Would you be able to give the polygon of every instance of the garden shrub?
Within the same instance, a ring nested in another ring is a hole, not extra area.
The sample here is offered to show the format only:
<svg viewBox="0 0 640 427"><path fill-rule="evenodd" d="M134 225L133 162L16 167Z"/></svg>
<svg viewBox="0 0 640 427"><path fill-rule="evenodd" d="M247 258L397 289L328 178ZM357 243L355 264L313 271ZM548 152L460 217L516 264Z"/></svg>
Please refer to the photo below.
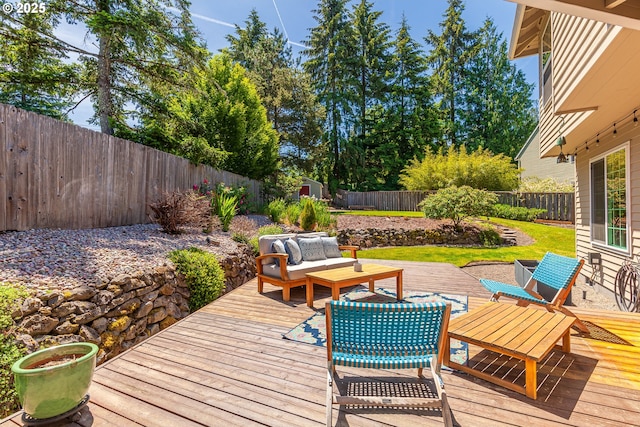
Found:
<svg viewBox="0 0 640 427"><path fill-rule="evenodd" d="M301 203L303 204L302 211L300 215L300 225L302 229L306 231L310 231L314 229L317 224L316 213L314 205L313 200L309 198L304 198Z"/></svg>
<svg viewBox="0 0 640 427"><path fill-rule="evenodd" d="M451 146L446 153L440 150L435 154L427 147L423 161L415 159L405 168L399 178L399 183L409 190L436 190L452 186L467 186L494 191L511 191L518 187L520 170L512 163L511 159L503 154L494 155L489 151L481 148L469 154L463 145L459 150Z"/></svg>
<svg viewBox="0 0 640 427"><path fill-rule="evenodd" d="M522 180L517 190L518 193L566 193L564 192L573 193L575 189L573 184L564 182L559 182L555 179L550 177L546 178L532 177L527 177Z"/></svg>
<svg viewBox="0 0 640 427"><path fill-rule="evenodd" d="M492 215L495 217L513 220L533 222L540 214L547 212L545 209L533 208L520 207L516 207L504 204L495 204L492 209Z"/></svg>
<svg viewBox="0 0 640 427"><path fill-rule="evenodd" d="M483 245L487 247L491 247L498 246L502 243L499 233L493 228L484 228L479 233L479 238Z"/></svg>
<svg viewBox="0 0 640 427"><path fill-rule="evenodd" d="M218 193L212 198L211 203L213 213L220 219L221 225L223 231L228 231L230 224L237 212L237 200L236 196L223 193Z"/></svg>
<svg viewBox="0 0 640 427"><path fill-rule="evenodd" d="M13 375L11 369L12 364L26 354L26 350L18 345L15 340L15 324L11 316L12 312L16 310L24 299L28 296L28 292L22 287L8 283L0 282L0 420L20 409L18 398L14 388Z"/></svg>
<svg viewBox="0 0 640 427"><path fill-rule="evenodd" d="M298 224L302 209L301 203L292 203L287 205L285 213L286 219L287 224L292 225L292 226Z"/></svg>
<svg viewBox="0 0 640 427"><path fill-rule="evenodd" d="M224 272L215 256L198 248L192 247L188 249L172 251L169 256L171 260L176 266L176 270L184 276L190 292L189 305L190 312L194 312L213 301L221 295L224 289Z"/></svg>
<svg viewBox="0 0 640 427"><path fill-rule="evenodd" d="M446 218L451 219L456 229L459 229L461 222L467 218L482 215L489 215L492 211L492 206L497 202L497 195L483 190L475 189L468 186L457 187L453 186L436 191L436 193L428 196L419 204L420 209L424 212L427 218L440 219Z"/></svg>
<svg viewBox="0 0 640 427"><path fill-rule="evenodd" d="M184 193L176 191L165 193L148 206L154 212L151 216L152 221L160 225L163 231L170 234L178 234L183 231L184 227L190 225L194 226L209 227L209 221L210 215L206 198L192 191L189 191Z"/></svg>
<svg viewBox="0 0 640 427"><path fill-rule="evenodd" d="M277 223L281 223L286 209L286 203L284 199L279 198L272 201L268 204L267 209L267 214L272 222Z"/></svg>
<svg viewBox="0 0 640 427"><path fill-rule="evenodd" d="M327 203L323 201L311 198L313 201L318 229L323 230L328 230L335 226L336 220L331 214Z"/></svg>
<svg viewBox="0 0 640 427"><path fill-rule="evenodd" d="M232 233L232 239L239 243L250 244L250 239L257 235L258 228L256 221L250 219L245 216L236 216L231 222L229 229Z"/></svg>

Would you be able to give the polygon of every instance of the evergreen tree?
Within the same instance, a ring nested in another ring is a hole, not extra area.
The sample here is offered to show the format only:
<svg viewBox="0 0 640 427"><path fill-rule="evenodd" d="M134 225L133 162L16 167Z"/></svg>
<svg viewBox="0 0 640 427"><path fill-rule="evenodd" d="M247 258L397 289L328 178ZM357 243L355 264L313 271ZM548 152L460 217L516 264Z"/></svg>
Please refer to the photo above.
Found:
<svg viewBox="0 0 640 427"><path fill-rule="evenodd" d="M140 0L80 0L72 2L53 0L46 5L56 16L63 17L70 23L84 24L88 29L88 34L96 39L97 53L65 43L65 51L79 54L79 60L83 67L83 80L80 88L85 96L90 96L93 102L95 114L93 121L99 124L103 133L114 134L115 127L127 129L130 123L139 120L156 109L163 110L165 105L153 105L161 99L153 93L152 86L177 85L183 75L191 70L194 64L203 64L208 55L191 20L187 0L162 0L151 2Z"/></svg>
<svg viewBox="0 0 640 427"><path fill-rule="evenodd" d="M468 31L462 16L464 8L463 0L448 0L449 5L445 13L444 19L439 25L442 31L440 35L430 30L424 40L433 48L427 58L432 71L432 81L438 107L444 135L444 145L450 145L457 146L464 143L464 126L460 119L461 113L466 107L465 97L467 90L465 86L468 62L475 54L477 49L474 34Z"/></svg>
<svg viewBox="0 0 640 427"><path fill-rule="evenodd" d="M368 188L380 190L395 190L399 188L398 178L402 170L410 160L423 158L426 147L434 147L440 131L437 114L433 106L430 83L424 54L419 45L410 35L410 28L404 15L393 43L393 53L391 61L389 92L385 110L381 111L381 120L377 120L370 137L380 142L374 151L368 156L370 181L375 180Z"/></svg>
<svg viewBox="0 0 640 427"><path fill-rule="evenodd" d="M0 102L59 119L68 120L67 112L73 106L72 99L77 89L78 71L76 66L65 62L68 58L65 47L53 38L52 33L57 23L56 17L46 8L43 12L20 15L15 11L11 14L0 14L0 86Z"/></svg>
<svg viewBox="0 0 640 427"><path fill-rule="evenodd" d="M478 51L469 61L467 85L470 89L467 95L467 108L462 116L467 132L466 144L470 151L482 146L494 153L502 153L514 158L522 144L529 136L535 127L537 120L534 103L531 97L533 85L527 83L523 72L519 70L509 61L507 43L502 34L498 34L493 22L489 17L478 32Z"/></svg>
<svg viewBox="0 0 640 427"><path fill-rule="evenodd" d="M196 70L192 89L186 89L173 95L169 102L169 119L164 124L163 132L174 142L175 154L184 156L196 163L203 163L255 179L262 179L276 171L280 166L278 159L278 141L277 134L267 119L265 109L262 105L256 89L247 77L246 72L239 64L233 64L227 54L220 54L211 59L206 67Z"/></svg>
<svg viewBox="0 0 640 427"><path fill-rule="evenodd" d="M320 0L317 8L313 12L317 26L311 29L307 44L308 48L304 52L308 59L304 64L304 69L308 72L315 87L315 91L319 101L324 107L326 115L324 126L323 140L325 144L326 159L321 172L321 176L326 176L330 191L334 193L340 182L344 184L347 174L341 159L347 135L345 118L351 116L348 84L344 78L349 73L346 69L349 59L353 54L353 47L350 43L351 28L348 21L346 6L346 0Z"/></svg>
<svg viewBox="0 0 640 427"><path fill-rule="evenodd" d="M226 49L232 59L245 67L251 80L255 84L263 104L267 111L267 117L279 135L284 167L296 169L312 176L313 166L318 158L317 153L321 135L320 121L322 117L322 110L315 97L307 74L298 67L292 58L291 50L283 34L276 28L269 34L265 25L260 19L256 11L252 10L243 29L236 26L236 34L227 36L231 46Z"/></svg>
<svg viewBox="0 0 640 427"><path fill-rule="evenodd" d="M361 0L353 9L350 18L353 27L352 38L353 51L347 62L347 69L349 73L344 78L350 86L350 96L352 100L353 124L350 130L350 136L343 160L345 170L350 172L347 178L347 184L359 190L364 189L363 185L371 175L371 167L367 164L368 160L380 145L380 141L369 134L370 130L378 117L369 113L373 111L378 111L380 106L385 104L388 91L389 50L390 46L390 31L388 25L380 21L382 12L372 10L373 4L366 0Z"/></svg>

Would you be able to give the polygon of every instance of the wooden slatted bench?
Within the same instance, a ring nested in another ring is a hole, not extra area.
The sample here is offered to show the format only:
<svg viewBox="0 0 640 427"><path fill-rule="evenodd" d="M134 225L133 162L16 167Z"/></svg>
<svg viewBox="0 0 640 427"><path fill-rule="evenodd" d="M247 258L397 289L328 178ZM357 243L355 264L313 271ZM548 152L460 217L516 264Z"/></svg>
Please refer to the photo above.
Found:
<svg viewBox="0 0 640 427"><path fill-rule="evenodd" d="M489 302L450 321L444 354L444 365L470 374L525 395L532 399L537 399L537 363L544 359L559 341L562 340L562 352L570 353L570 330L576 319L560 313L553 313L539 309L495 302ZM525 361L525 385L523 386L475 368L471 366L472 362L468 360L467 365L460 365L450 360L450 342L452 338L504 355Z"/></svg>

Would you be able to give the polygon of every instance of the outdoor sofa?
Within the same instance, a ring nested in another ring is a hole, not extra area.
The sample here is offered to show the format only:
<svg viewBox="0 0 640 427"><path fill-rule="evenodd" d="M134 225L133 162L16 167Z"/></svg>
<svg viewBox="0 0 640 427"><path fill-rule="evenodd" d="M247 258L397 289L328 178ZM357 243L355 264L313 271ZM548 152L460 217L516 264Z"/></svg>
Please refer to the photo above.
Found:
<svg viewBox="0 0 640 427"><path fill-rule="evenodd" d="M347 246L338 244L336 237L331 237L325 232L313 232L311 233L295 233L260 236L259 241L259 249L260 255L256 258L258 282L258 292L262 293L265 282L283 288L283 301L290 301L290 288L305 285L307 273L342 267L352 266L357 261L357 246ZM350 251L350 257L343 257L341 251Z"/></svg>

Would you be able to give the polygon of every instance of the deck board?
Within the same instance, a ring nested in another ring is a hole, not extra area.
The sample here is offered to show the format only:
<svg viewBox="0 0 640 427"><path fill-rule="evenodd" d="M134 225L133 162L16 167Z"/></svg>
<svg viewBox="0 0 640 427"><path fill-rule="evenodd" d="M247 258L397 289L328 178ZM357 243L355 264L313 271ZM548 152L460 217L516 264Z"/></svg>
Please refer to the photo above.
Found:
<svg viewBox="0 0 640 427"><path fill-rule="evenodd" d="M90 390L91 402L75 419L55 426L219 426L319 426L324 424L326 348L281 339L282 335L315 312L306 305L304 287L291 289L291 301L283 302L280 288L265 284L265 294L259 294L253 280L98 368ZM444 371L443 375L455 423L464 426L624 426L637 424L640 417L640 368L636 362L640 356L640 314L574 308L574 312L582 319L597 324L619 343L581 337L572 331L572 353L567 355L554 350L539 366L537 400L533 401L519 394L463 373ZM404 291L432 291L469 296L469 308L477 307L489 300L489 294L476 279L450 264L362 260L404 268ZM443 424L439 411L425 410L336 408L333 415L335 424L354 427L377 425L400 426L434 426ZM413 371L370 371L351 369L338 369L340 377L360 378L367 384L382 386L395 384L400 380L418 381ZM316 311L330 298L330 290L316 286L314 294ZM509 380L518 381L517 373L512 372L513 361L509 361L501 368ZM0 422L0 427L21 425L19 413ZM395 279L376 281L376 287L395 289ZM470 356L474 361L485 354L471 345Z"/></svg>

